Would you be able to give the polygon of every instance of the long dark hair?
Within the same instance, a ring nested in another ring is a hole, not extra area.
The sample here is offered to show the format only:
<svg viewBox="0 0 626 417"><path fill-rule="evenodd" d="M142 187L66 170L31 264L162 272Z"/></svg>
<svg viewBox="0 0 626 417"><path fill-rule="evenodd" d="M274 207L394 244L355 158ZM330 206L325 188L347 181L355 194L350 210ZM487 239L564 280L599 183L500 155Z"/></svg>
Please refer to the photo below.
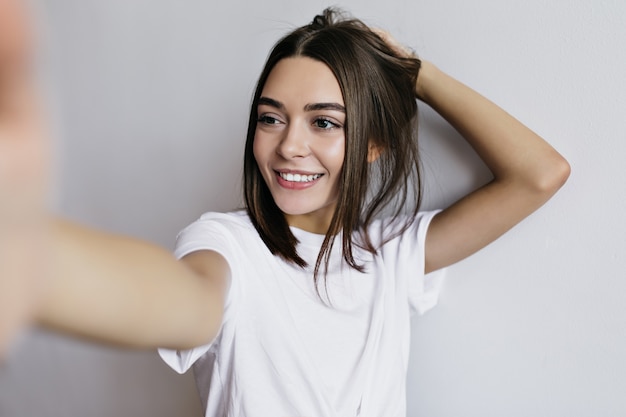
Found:
<svg viewBox="0 0 626 417"><path fill-rule="evenodd" d="M372 253L377 249L367 233L367 227L382 213L394 220L403 213L412 214L398 232L402 231L417 212L421 199L421 182L416 134L417 128L417 105L415 97L415 85L420 65L418 58L401 57L364 23L356 19L346 17L330 7L314 18L311 23L293 31L278 41L270 53L257 85L252 101L245 149L244 172L244 195L247 211L252 222L271 253L303 267L307 264L297 253L297 240L290 230L284 215L277 206L261 174L253 154L253 144L258 116L257 111L258 101L270 72L279 61L289 57L304 56L323 62L331 69L341 88L346 110L345 139L345 152L336 208L316 262L314 276L316 282L322 264L327 266L335 236L342 231L342 254L349 266L364 271L353 256L353 246L357 245ZM374 163L368 162L368 152L372 147L381 153ZM354 240L354 231L359 233L358 244Z"/></svg>

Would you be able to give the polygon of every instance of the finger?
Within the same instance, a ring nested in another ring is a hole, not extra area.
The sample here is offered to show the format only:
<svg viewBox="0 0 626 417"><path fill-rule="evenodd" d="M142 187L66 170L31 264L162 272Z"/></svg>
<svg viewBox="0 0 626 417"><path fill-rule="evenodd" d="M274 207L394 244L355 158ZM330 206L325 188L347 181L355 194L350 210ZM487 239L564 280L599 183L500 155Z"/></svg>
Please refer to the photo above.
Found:
<svg viewBox="0 0 626 417"><path fill-rule="evenodd" d="M30 69L31 64L33 40L30 26L28 20L24 2L19 0L0 0L0 94L9 89L22 78L23 78Z"/></svg>

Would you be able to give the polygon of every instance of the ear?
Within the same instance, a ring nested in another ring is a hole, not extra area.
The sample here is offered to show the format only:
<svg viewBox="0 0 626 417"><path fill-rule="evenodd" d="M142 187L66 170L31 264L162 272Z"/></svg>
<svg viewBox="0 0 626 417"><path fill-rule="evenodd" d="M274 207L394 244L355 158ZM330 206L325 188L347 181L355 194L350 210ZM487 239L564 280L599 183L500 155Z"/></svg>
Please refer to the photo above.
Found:
<svg viewBox="0 0 626 417"><path fill-rule="evenodd" d="M376 144L374 140L369 140L368 145L368 155L367 159L368 163L372 163L376 161L384 151L383 147L377 144Z"/></svg>

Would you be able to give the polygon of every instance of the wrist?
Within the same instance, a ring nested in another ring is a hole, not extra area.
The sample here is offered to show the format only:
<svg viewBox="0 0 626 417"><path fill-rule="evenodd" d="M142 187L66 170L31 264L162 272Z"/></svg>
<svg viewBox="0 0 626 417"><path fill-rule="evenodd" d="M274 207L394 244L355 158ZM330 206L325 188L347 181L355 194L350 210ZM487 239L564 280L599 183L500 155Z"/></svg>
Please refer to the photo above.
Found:
<svg viewBox="0 0 626 417"><path fill-rule="evenodd" d="M416 97L422 101L427 102L428 100L428 87L432 81L433 75L434 77L437 71L438 71L437 67L428 61L422 60L415 87L415 93Z"/></svg>

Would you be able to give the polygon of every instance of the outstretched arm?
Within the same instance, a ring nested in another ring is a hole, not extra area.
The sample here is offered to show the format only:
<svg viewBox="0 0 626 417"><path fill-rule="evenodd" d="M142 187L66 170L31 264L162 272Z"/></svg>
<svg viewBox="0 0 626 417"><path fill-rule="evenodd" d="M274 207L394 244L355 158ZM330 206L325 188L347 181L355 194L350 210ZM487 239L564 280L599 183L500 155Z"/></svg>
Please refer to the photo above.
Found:
<svg viewBox="0 0 626 417"><path fill-rule="evenodd" d="M474 253L495 240L546 202L564 184L570 173L570 167L566 160L544 140L492 102L440 70L429 62L423 62L417 81L416 96L429 105L451 124L469 143L493 173L494 178L490 183L471 193L436 216L430 225L426 241L426 268L428 272L450 265Z"/></svg>
<svg viewBox="0 0 626 417"><path fill-rule="evenodd" d="M128 346L151 348L155 347L186 348L209 342L217 332L221 321L225 286L229 279L230 270L222 257L213 252L204 251L196 252L179 261L166 251L149 243L95 231L66 222L48 220L45 203L48 156L47 132L42 123L32 71L32 35L24 3L18 0L1 0L0 5L0 359L16 333L32 321L38 321L53 328L105 342Z"/></svg>
<svg viewBox="0 0 626 417"><path fill-rule="evenodd" d="M167 251L149 243L127 237L108 234L56 220L51 231L53 246L51 253L51 284L38 315L40 322L55 329L104 342L125 346L145 348L163 347L177 349L189 348L209 342L218 331L222 318L224 295L230 272L227 262L215 252L201 251L193 253L178 261Z"/></svg>
<svg viewBox="0 0 626 417"><path fill-rule="evenodd" d="M32 73L32 35L24 3L18 0L0 0L0 359L20 329L35 320L53 328L104 342L127 346L183 348L196 346L211 340L218 330L222 315L224 291L231 271L222 257L213 252L204 251L196 252L179 261L166 251L149 243L95 231L65 222L48 220L45 207L47 168L49 158L47 133L43 126Z"/></svg>

